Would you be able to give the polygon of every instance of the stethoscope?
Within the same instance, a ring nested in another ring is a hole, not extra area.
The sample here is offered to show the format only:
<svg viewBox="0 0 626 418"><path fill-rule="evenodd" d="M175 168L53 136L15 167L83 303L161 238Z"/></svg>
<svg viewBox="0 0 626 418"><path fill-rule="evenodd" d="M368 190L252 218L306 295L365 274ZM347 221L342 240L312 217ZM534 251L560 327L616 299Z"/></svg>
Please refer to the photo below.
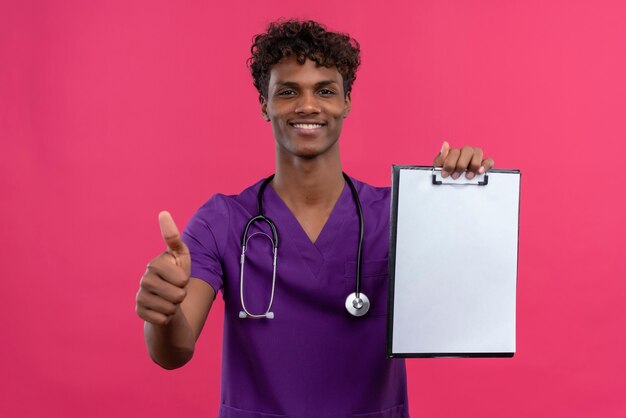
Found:
<svg viewBox="0 0 626 418"><path fill-rule="evenodd" d="M274 298L276 279L277 256L278 242L278 233L275 224L268 218L264 216L262 200L264 190L274 177L274 174L265 179L260 188L257 195L257 200L258 214L248 220L243 233L241 242L242 250L240 260L240 298L242 309L239 313L240 318L261 318L274 319L274 314L271 310ZM244 277L245 255L249 239L258 234L265 236L272 242L273 252L273 265L271 295L268 306L264 314L253 314L247 309L244 299ZM362 247L364 232L364 224L361 204L355 187L350 178L344 173L342 173L345 180L351 190L357 211L359 222L359 236L357 258L356 287L355 291L347 296L345 303L346 310L354 316L359 317L365 315L368 311L370 306L370 302L367 296L360 291L361 279ZM268 225L271 230L272 237L264 232L259 231L248 235L251 226L257 222L264 223Z"/></svg>

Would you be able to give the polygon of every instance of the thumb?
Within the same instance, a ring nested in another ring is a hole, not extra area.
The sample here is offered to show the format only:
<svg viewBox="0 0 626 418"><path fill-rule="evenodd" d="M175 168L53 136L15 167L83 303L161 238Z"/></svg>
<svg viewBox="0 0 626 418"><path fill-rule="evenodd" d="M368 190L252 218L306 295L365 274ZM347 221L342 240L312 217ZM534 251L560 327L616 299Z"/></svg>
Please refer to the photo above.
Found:
<svg viewBox="0 0 626 418"><path fill-rule="evenodd" d="M167 245L169 250L175 253L182 254L186 254L188 251L186 246L182 240L178 229L170 213L166 211L162 211L158 215L161 233L164 240Z"/></svg>
<svg viewBox="0 0 626 418"><path fill-rule="evenodd" d="M443 143L440 151L435 158L433 162L433 165L437 167L442 167L445 160L449 152L450 148L448 141L444 141Z"/></svg>

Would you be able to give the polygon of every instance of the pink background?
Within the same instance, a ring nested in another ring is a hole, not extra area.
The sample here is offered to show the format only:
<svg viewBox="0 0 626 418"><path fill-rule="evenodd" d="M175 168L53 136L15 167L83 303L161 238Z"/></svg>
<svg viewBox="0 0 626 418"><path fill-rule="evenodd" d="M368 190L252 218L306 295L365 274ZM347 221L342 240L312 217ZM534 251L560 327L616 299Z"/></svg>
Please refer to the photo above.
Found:
<svg viewBox="0 0 626 418"><path fill-rule="evenodd" d="M519 168L523 171L518 299L518 351L514 359L408 360L412 417L626 417L626 320L624 164L626 151L626 4L623 0L429 1L368 2L324 1L300 6L291 1L17 1L0 2L0 261L1 329L0 416L101 417L215 417L219 400L222 301L216 302L190 365L173 372L163 371L151 362L144 347L141 322L134 313L134 297L146 263L162 249L156 213L168 208L181 227L213 192L235 193L273 171L273 135L262 118L246 64L251 37L277 16L317 18L333 29L351 33L363 46L363 64L354 88L353 109L341 138L344 169L353 176L377 185L389 185L391 163L429 164L445 138L455 145L481 145L500 168Z"/></svg>

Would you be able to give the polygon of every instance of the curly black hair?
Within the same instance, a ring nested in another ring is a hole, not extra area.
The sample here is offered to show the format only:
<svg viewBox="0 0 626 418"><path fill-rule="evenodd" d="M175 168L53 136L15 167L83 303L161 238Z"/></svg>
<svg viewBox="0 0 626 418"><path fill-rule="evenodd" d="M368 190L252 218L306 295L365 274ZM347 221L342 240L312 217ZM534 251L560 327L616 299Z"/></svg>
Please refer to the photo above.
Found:
<svg viewBox="0 0 626 418"><path fill-rule="evenodd" d="M356 72L360 64L360 47L358 42L347 34L331 32L327 30L325 26L317 22L310 20L305 21L290 19L271 22L264 33L254 36L251 48L251 57L247 60L247 64L251 71L254 85L259 93L259 99L267 98L271 67L284 58L295 56L299 64L303 64L308 59L315 61L318 65L326 67L336 67L343 79L344 93L348 95L356 78Z"/></svg>

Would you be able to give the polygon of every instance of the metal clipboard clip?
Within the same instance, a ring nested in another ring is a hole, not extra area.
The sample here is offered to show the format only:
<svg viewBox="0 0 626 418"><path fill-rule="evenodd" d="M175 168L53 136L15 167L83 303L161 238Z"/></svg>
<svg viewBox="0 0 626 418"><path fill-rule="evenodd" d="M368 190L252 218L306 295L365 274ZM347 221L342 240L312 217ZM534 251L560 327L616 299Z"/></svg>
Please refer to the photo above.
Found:
<svg viewBox="0 0 626 418"><path fill-rule="evenodd" d="M486 186L488 183L488 176L486 173L482 174L477 174L474 178L470 180L462 176L455 180L450 177L444 178L441 175L441 167L432 167L432 185L467 185Z"/></svg>

